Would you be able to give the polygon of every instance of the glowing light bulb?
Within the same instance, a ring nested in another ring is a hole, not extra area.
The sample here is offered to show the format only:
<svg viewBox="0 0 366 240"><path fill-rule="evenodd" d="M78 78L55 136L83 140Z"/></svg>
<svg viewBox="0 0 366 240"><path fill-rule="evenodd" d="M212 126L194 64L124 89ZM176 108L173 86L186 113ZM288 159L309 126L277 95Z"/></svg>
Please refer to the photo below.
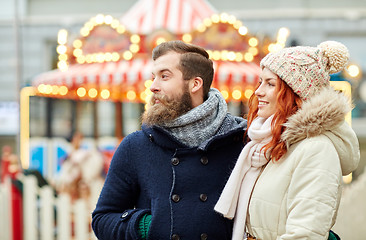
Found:
<svg viewBox="0 0 366 240"><path fill-rule="evenodd" d="M131 42L136 44L140 42L140 36L136 34L132 35L130 38Z"/></svg>
<svg viewBox="0 0 366 240"><path fill-rule="evenodd" d="M84 97L86 94L86 89L83 87L79 87L77 90L77 95L80 97Z"/></svg>
<svg viewBox="0 0 366 240"><path fill-rule="evenodd" d="M239 34L243 35L243 36L247 34L248 32L248 28L244 26L241 26L239 29Z"/></svg>
<svg viewBox="0 0 366 240"><path fill-rule="evenodd" d="M229 97L229 94L227 90L222 90L220 91L226 101Z"/></svg>
<svg viewBox="0 0 366 240"><path fill-rule="evenodd" d="M110 91L107 89L103 89L100 94L103 99L108 99L110 96Z"/></svg>
<svg viewBox="0 0 366 240"><path fill-rule="evenodd" d="M128 100L133 101L131 100L135 100L136 96L136 92L132 90L130 90L126 93L128 94L126 95Z"/></svg>
<svg viewBox="0 0 366 240"><path fill-rule="evenodd" d="M63 45L67 43L67 40L68 34L67 30L64 29L60 29L58 32L58 44L59 44Z"/></svg>
<svg viewBox="0 0 366 240"><path fill-rule="evenodd" d="M252 95L254 92L252 89L246 89L244 93L244 97L247 99L249 99Z"/></svg>
<svg viewBox="0 0 366 240"><path fill-rule="evenodd" d="M184 42L188 42L188 43L192 41L192 37L191 34L187 34L189 33L185 34L184 34L182 38L182 39Z"/></svg>
<svg viewBox="0 0 366 240"><path fill-rule="evenodd" d="M61 86L59 90L60 95L65 96L68 92L68 88L65 86Z"/></svg>
<svg viewBox="0 0 366 240"><path fill-rule="evenodd" d="M88 96L92 98L94 98L98 95L98 91L94 88L92 88L88 90Z"/></svg>
<svg viewBox="0 0 366 240"><path fill-rule="evenodd" d="M258 44L258 39L254 37L250 38L248 42L251 47L256 47Z"/></svg>
<svg viewBox="0 0 366 240"><path fill-rule="evenodd" d="M349 65L347 69L350 76L353 77L357 77L360 73L360 69L357 65L351 64L353 65Z"/></svg>
<svg viewBox="0 0 366 240"><path fill-rule="evenodd" d="M236 100L237 100L241 99L242 95L242 92L239 90L234 90L232 93L232 97Z"/></svg>
<svg viewBox="0 0 366 240"><path fill-rule="evenodd" d="M144 84L144 85L146 88L150 88L151 84L152 86L153 81L151 80L146 80Z"/></svg>

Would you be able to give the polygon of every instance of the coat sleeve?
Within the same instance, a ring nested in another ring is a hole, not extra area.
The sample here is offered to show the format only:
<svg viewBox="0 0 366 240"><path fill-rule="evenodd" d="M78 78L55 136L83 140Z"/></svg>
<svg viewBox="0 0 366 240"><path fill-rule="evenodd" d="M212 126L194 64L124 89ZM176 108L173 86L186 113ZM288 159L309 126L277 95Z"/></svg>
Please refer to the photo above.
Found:
<svg viewBox="0 0 366 240"><path fill-rule="evenodd" d="M289 187L287 199L287 211L288 217L286 221L286 232L278 239L327 239L329 231L334 222L339 202L339 198L341 189L341 170L339 157L333 144L327 137L307 139L302 142L296 150L295 165Z"/></svg>
<svg viewBox="0 0 366 240"><path fill-rule="evenodd" d="M134 208L139 194L139 188L135 178L136 174L132 159L129 156L130 146L128 137L126 137L117 149L112 159L110 167L102 190L95 209L92 215L92 227L99 240L126 239L138 239L138 221L143 215L151 211L148 209L138 209Z"/></svg>

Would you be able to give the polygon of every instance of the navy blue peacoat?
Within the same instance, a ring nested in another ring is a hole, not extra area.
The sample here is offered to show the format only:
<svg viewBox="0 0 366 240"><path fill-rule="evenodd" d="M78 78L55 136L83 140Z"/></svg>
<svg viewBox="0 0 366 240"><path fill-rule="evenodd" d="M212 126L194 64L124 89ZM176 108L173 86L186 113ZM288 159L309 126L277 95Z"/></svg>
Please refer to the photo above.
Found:
<svg viewBox="0 0 366 240"><path fill-rule="evenodd" d="M148 236L149 240L161 239L188 240L210 239L225 240L231 239L233 222L223 217L213 209L243 147L244 120L230 116L230 121L236 121L233 127L225 133L214 137L205 146L190 148L180 143L173 137L161 128L142 126L142 130L128 135L121 143L114 155L101 193L95 210L92 215L92 227L98 239L120 239L133 240L138 239L138 225L140 217L147 213L152 215L151 223Z"/></svg>

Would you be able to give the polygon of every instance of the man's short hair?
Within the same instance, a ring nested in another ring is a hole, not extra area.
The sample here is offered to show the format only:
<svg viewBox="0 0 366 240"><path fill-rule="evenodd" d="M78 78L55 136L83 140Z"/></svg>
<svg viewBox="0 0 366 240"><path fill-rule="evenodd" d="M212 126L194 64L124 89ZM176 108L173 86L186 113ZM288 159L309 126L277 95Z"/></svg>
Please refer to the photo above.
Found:
<svg viewBox="0 0 366 240"><path fill-rule="evenodd" d="M180 61L178 65L178 69L182 72L183 78L185 80L189 80L195 77L201 77L203 80L203 91L204 99L208 98L208 93L212 83L214 74L213 63L209 58L208 53L201 47L183 42L184 41L169 41L160 44L153 49L152 53L152 57L154 61L160 57L170 52L175 52L181 54Z"/></svg>

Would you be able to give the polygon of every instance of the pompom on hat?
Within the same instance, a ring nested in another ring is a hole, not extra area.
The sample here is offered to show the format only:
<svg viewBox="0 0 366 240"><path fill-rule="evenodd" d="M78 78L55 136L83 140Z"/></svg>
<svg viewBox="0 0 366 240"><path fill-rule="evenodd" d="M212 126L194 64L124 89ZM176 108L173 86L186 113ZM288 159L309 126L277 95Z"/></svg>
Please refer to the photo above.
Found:
<svg viewBox="0 0 366 240"><path fill-rule="evenodd" d="M306 100L314 94L324 87L329 86L330 74L341 71L346 65L349 59L349 53L347 48L341 43L334 41L326 41L315 47L300 46L285 48L277 52L268 54L261 60L260 65L262 69L267 68L277 75L290 86L297 95L299 95L302 100Z"/></svg>

